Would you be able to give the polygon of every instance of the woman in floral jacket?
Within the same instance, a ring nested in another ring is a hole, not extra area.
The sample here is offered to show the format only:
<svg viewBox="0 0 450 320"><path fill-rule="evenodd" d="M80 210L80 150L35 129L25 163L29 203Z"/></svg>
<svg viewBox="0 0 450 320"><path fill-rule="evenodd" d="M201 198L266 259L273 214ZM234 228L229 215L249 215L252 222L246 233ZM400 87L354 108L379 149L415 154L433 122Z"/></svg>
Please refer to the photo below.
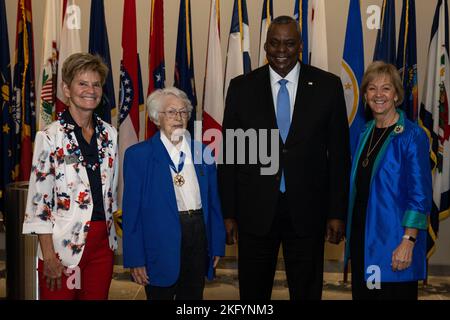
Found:
<svg viewBox="0 0 450 320"><path fill-rule="evenodd" d="M113 127L100 119L94 112L102 98L102 88L109 70L99 57L84 53L77 53L66 59L62 68L63 90L69 107L62 113L58 115L58 119L36 134L35 145L23 231L26 234L37 234L39 239L38 264L40 299L107 299L112 276L114 251L117 247L117 240L113 220L113 213L117 208L117 183L118 179L117 132Z"/></svg>

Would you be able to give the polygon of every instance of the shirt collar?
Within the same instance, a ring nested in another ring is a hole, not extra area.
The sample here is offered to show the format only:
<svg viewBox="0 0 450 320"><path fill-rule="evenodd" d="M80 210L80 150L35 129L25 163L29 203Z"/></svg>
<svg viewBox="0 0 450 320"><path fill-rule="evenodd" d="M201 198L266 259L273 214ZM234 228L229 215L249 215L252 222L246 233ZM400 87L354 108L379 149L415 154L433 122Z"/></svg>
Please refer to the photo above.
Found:
<svg viewBox="0 0 450 320"><path fill-rule="evenodd" d="M81 128L76 122L73 118L68 109L66 109L61 115L61 117L64 121L66 123L73 126L73 130L81 130ZM94 127L95 129L97 125L96 115L94 113L92 116Z"/></svg>
<svg viewBox="0 0 450 320"><path fill-rule="evenodd" d="M172 144L172 142L167 138L165 134L161 131L160 138L168 153L170 157L174 163L178 163L179 159L180 151L184 152L186 155L186 159L190 159L191 155L190 147L188 142L187 141L186 135L183 135L183 138L179 147Z"/></svg>
<svg viewBox="0 0 450 320"><path fill-rule="evenodd" d="M269 64L270 81L272 86L278 83L279 80L284 79L288 80L288 82L296 84L298 81L301 67L299 62L297 61L296 65L294 67L284 78L280 76L277 72L276 73L270 65Z"/></svg>

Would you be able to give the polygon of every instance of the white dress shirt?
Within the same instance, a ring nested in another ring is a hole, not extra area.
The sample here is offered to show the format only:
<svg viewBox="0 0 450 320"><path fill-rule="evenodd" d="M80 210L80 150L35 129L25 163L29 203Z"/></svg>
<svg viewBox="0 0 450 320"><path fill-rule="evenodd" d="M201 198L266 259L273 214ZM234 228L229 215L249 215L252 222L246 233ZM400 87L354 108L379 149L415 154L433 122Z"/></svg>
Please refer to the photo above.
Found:
<svg viewBox="0 0 450 320"><path fill-rule="evenodd" d="M282 79L287 80L286 86L289 93L290 103L290 118L292 122L292 120L297 90L300 71L300 64L298 61L294 68L287 74L285 78L283 78L277 73L269 66L271 87L273 99L275 110L275 115L277 108L277 100L278 92L281 86L278 81Z"/></svg>
<svg viewBox="0 0 450 320"><path fill-rule="evenodd" d="M184 165L180 173L186 182L181 186L177 186L173 183L177 203L178 211L196 210L202 208L199 185L192 158L191 150L186 138L183 136L182 142L175 146L170 141L161 131L161 140L167 151L175 167L177 168L180 160L180 152L182 151L185 155L185 160ZM176 174L171 167L172 182Z"/></svg>

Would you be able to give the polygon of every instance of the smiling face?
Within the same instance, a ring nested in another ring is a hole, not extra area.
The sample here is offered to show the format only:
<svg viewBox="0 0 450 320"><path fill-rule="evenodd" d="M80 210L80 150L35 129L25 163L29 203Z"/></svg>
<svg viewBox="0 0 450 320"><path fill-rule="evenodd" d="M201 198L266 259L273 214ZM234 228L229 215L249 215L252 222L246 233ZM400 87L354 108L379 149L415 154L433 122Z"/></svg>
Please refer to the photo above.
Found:
<svg viewBox="0 0 450 320"><path fill-rule="evenodd" d="M366 101L373 113L374 117L380 116L383 117L388 116L396 112L395 109L396 102L398 98L395 88L389 76L385 75L380 75L369 82L366 91L364 95Z"/></svg>
<svg viewBox="0 0 450 320"><path fill-rule="evenodd" d="M295 66L298 60L299 55L302 49L302 45L300 39L295 23L291 22L286 24L273 24L269 30L266 42L264 46L266 53L266 57L270 66L271 66L274 71L284 78Z"/></svg>
<svg viewBox="0 0 450 320"><path fill-rule="evenodd" d="M184 104L182 100L177 97L173 95L168 95L163 98L162 106L159 115L159 123L160 129L170 141L175 141L179 140L175 137L180 136L184 131L186 129L189 118L188 116L183 117L180 111L188 112L188 108ZM176 112L178 113L174 115L170 113Z"/></svg>
<svg viewBox="0 0 450 320"><path fill-rule="evenodd" d="M98 72L88 70L79 72L75 75L70 85L63 83L63 89L65 96L69 99L70 107L77 109L80 111L91 111L93 112L100 102L102 97L103 92L102 89L101 78Z"/></svg>

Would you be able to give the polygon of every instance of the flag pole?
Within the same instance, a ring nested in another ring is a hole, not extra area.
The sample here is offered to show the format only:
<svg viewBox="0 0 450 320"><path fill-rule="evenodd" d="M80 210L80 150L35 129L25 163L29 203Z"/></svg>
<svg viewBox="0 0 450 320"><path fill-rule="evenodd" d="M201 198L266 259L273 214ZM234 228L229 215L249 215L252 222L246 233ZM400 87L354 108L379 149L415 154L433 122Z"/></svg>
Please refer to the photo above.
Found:
<svg viewBox="0 0 450 320"><path fill-rule="evenodd" d="M348 264L347 262L344 266L344 270L343 279L344 284L347 284L348 282Z"/></svg>

